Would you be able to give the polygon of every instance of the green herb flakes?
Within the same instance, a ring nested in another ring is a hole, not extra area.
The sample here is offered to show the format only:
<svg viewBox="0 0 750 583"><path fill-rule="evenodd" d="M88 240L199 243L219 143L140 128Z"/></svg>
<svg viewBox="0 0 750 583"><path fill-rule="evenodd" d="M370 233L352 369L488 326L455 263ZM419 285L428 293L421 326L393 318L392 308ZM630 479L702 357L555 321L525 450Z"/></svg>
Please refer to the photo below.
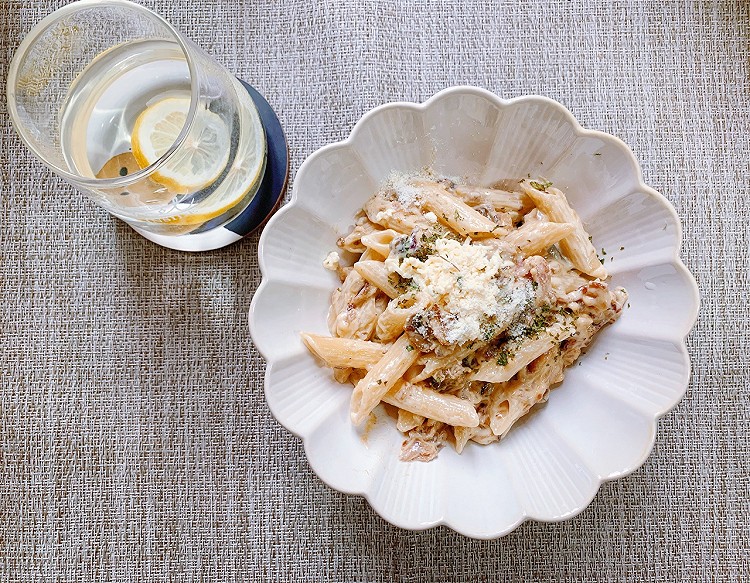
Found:
<svg viewBox="0 0 750 583"><path fill-rule="evenodd" d="M546 191L548 187L552 186L553 183L550 181L545 181L539 182L535 181L531 181L530 184L534 189L544 192L546 192Z"/></svg>

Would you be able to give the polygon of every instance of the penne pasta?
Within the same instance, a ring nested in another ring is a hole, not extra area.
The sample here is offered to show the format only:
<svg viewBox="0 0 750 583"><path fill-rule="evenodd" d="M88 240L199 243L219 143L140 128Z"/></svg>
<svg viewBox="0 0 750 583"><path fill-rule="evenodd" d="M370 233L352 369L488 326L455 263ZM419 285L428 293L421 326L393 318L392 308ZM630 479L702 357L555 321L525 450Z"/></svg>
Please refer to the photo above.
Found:
<svg viewBox="0 0 750 583"><path fill-rule="evenodd" d="M546 182L506 179L490 187L459 184L431 176L391 178L364 206L351 233L339 240L340 247L358 255L352 267L342 265L334 252L326 260L326 266L344 278L332 295L329 317L330 337L302 332L303 343L314 356L333 369L335 380L352 384L350 416L353 424L360 425L380 402L397 409L397 429L405 434L401 460L430 461L445 443L451 443L459 453L471 442L485 445L500 440L535 404L546 400L550 387L562 380L564 368L574 363L599 329L617 319L628 297L622 288L611 289L581 221L561 192Z"/></svg>
<svg viewBox="0 0 750 583"><path fill-rule="evenodd" d="M435 186L426 191L424 195L424 207L434 214L439 221L464 236L469 236L478 238L485 237L499 237L507 234L507 230L484 216L459 199L451 196L443 187Z"/></svg>
<svg viewBox="0 0 750 583"><path fill-rule="evenodd" d="M398 412L397 429L403 433L405 433L421 425L425 422L425 418L404 409L399 409Z"/></svg>
<svg viewBox="0 0 750 583"><path fill-rule="evenodd" d="M406 382L398 384L383 397L383 401L420 416L456 426L469 427L475 427L479 425L479 417L472 404L456 396L443 394L429 388Z"/></svg>
<svg viewBox="0 0 750 583"><path fill-rule="evenodd" d="M383 262L371 260L365 260L356 262L353 269L365 280L369 282L385 293L389 298L395 298L399 296L400 292L392 282Z"/></svg>
<svg viewBox="0 0 750 583"><path fill-rule="evenodd" d="M390 250L390 245L395 238L400 236L401 234L391 229L386 229L381 231L376 231L370 234L362 236L361 241L368 249L376 253L382 258L388 257Z"/></svg>
<svg viewBox="0 0 750 583"><path fill-rule="evenodd" d="M345 338L356 338L362 340L369 340L374 333L377 319L387 306L386 298L379 294L378 289L363 279L356 271L352 270L340 287L333 293L331 309L329 313L329 328L334 335Z"/></svg>
<svg viewBox="0 0 750 583"><path fill-rule="evenodd" d="M558 345L569 337L575 332L575 328L569 324L557 323L542 331L537 336L528 338L518 345L512 354L505 359L490 360L484 361L480 367L471 377L474 381L498 383L510 380L513 376L530 363L540 356Z"/></svg>
<svg viewBox="0 0 750 583"><path fill-rule="evenodd" d="M473 205L485 203L491 204L496 210L506 212L511 211L515 211L519 213L524 212L532 208L533 204L527 195L522 192L512 192L491 188L474 187L465 185L456 185L454 189L457 194L468 204Z"/></svg>
<svg viewBox="0 0 750 583"><path fill-rule="evenodd" d="M302 333L301 337L306 347L330 367L335 368L359 368L363 369L371 367L379 361L387 350L387 346L378 342L374 342L345 338L328 337L306 333Z"/></svg>
<svg viewBox="0 0 750 583"><path fill-rule="evenodd" d="M366 248L359 258L358 263L361 262L368 261L381 262L382 260L381 256L372 249L370 248Z"/></svg>
<svg viewBox="0 0 750 583"><path fill-rule="evenodd" d="M432 377L438 370L450 368L460 363L463 359L472 354L478 349L477 345L469 347L470 346L460 347L442 356L433 355L421 357L418 362L424 365L424 369L418 376L413 379L413 382L418 382L426 380Z"/></svg>
<svg viewBox="0 0 750 583"><path fill-rule="evenodd" d="M395 203L391 200L383 193L379 192L368 201L363 208L369 220L383 228L390 229L402 234L410 234L415 228L428 222L417 208L411 208Z"/></svg>
<svg viewBox="0 0 750 583"><path fill-rule="evenodd" d="M378 319L375 334L377 338L383 341L389 341L401 334L405 327L408 320L413 316L426 308L429 303L428 299L422 294L404 294L390 301L385 309Z"/></svg>
<svg viewBox="0 0 750 583"><path fill-rule="evenodd" d="M574 226L568 223L555 223L544 221L534 221L532 222L525 222L522 226L508 234L503 240L519 248L521 252L527 255L536 255L547 251L552 245L556 244L562 239L570 235L575 230Z"/></svg>
<svg viewBox="0 0 750 583"><path fill-rule="evenodd" d="M482 425L473 429L470 439L475 442L483 445L487 445L496 441L500 438L492 432L490 427L486 425Z"/></svg>
<svg viewBox="0 0 750 583"><path fill-rule="evenodd" d="M330 331L334 336L345 337L351 337L351 332L354 327L351 323L351 320L356 317L356 314L349 314L349 305L354 305L354 300L363 289L366 282L356 271L351 270L340 287L335 290L332 295L331 304L328 316L328 326Z"/></svg>
<svg viewBox="0 0 750 583"><path fill-rule="evenodd" d="M589 238L577 213L570 207L564 194L558 189L535 182L533 184L543 187L537 188L524 184L524 191L532 199L539 210L543 213L552 221L560 223L568 223L574 226L574 232L560 240L560 246L563 253L579 271L596 278L607 279L607 273L598 257L595 249Z"/></svg>
<svg viewBox="0 0 750 583"><path fill-rule="evenodd" d="M500 437L505 436L515 422L527 413L533 406L546 400L551 384L558 381L558 377L562 374L563 364L559 351L549 351L537 360L534 370L524 375L522 379L510 383L506 390L497 395L491 403L488 409L489 423L492 433Z"/></svg>
<svg viewBox="0 0 750 583"><path fill-rule="evenodd" d="M457 426L453 427L454 439L454 445L456 452L460 454L463 450L466 445L476 432L478 428L473 428Z"/></svg>
<svg viewBox="0 0 750 583"><path fill-rule="evenodd" d="M366 247L362 242L362 237L375 232L380 228L370 221L365 219L364 221L356 225L350 233L344 237L340 238L337 243L340 248L353 253L361 253L365 251Z"/></svg>
<svg viewBox="0 0 750 583"><path fill-rule="evenodd" d="M366 376L355 386L351 400L351 418L354 425L360 425L379 403L383 397L396 383L416 359L418 352L410 343L409 338L404 334L394 343L377 363L371 367Z"/></svg>

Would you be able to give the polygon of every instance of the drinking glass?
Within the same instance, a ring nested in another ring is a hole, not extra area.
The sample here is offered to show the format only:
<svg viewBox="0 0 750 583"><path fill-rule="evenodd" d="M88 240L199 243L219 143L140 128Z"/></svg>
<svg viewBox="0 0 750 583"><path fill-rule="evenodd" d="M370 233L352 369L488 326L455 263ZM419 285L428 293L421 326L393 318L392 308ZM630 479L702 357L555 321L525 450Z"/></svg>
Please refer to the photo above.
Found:
<svg viewBox="0 0 750 583"><path fill-rule="evenodd" d="M38 23L22 42L12 61L7 82L8 108L14 127L27 146L50 169L113 214L148 236L180 237L226 224L245 209L259 190L266 164L266 136L256 105L244 85L156 13L126 0L82 0L64 6Z"/></svg>

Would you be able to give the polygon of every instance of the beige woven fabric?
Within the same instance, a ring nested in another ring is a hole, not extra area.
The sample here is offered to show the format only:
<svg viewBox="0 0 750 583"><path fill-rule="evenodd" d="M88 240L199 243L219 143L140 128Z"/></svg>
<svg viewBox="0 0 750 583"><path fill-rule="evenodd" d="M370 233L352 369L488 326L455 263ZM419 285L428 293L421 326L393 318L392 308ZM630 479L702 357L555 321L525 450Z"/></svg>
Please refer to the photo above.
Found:
<svg viewBox="0 0 750 583"><path fill-rule="evenodd" d="M528 523L501 541L472 541L443 528L421 533L404 532L382 521L362 499L330 491L309 469L299 442L271 419L261 389L264 365L247 334L246 311L259 279L255 236L221 251L192 255L159 249L98 209L31 159L10 128L2 97L0 115L0 582L314 581L361 582L594 581L747 581L750 571L749 364L750 290L748 263L750 92L748 61L750 5L743 1L598 2L482 0L444 2L272 0L148 1L230 69L262 89L277 110L289 136L293 173L314 149L345 136L362 113L387 100L423 100L450 84L477 84L506 97L540 92L564 103L585 126L615 134L631 146L642 165L646 181L671 199L685 225L684 257L702 289L703 311L689 343L695 370L685 400L662 421L653 455L635 474L605 486L581 516L557 525ZM32 23L61 3L50 1L3 0L0 10L0 73L4 82L10 55Z"/></svg>

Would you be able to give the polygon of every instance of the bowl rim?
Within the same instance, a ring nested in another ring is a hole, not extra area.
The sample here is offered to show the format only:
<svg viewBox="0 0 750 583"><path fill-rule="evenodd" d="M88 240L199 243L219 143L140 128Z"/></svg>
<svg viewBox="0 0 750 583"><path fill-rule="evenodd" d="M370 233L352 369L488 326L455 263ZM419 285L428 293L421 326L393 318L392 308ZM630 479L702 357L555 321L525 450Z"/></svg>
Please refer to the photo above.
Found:
<svg viewBox="0 0 750 583"><path fill-rule="evenodd" d="M653 426L649 442L644 448L642 456L628 468L605 477L592 474L597 483L590 496L572 511L553 518L540 518L529 516L527 509L521 507L521 515L516 521L492 532L479 534L457 527L443 517L434 521L415 524L402 521L397 517L383 515L373 503L367 491L360 491L355 488L350 489L331 482L318 474L313 465L309 464L316 476L328 486L339 492L363 497L375 513L388 522L400 528L412 531L422 531L441 526L445 526L465 536L476 539L492 540L505 536L529 520L545 523L555 523L573 518L588 508L604 483L616 480L633 473L643 465L652 452L658 430L659 420L675 408L683 399L688 387L692 369L692 365L686 345L686 339L693 329L697 320L701 301L698 285L695 278L680 258L683 240L683 230L682 223L672 203L662 194L644 183L640 164L629 146L617 136L601 131L584 128L567 108L557 101L546 96L533 94L504 99L484 88L468 85L460 85L443 89L421 103L405 101L386 102L364 113L354 125L346 138L320 147L308 156L300 166L295 176L290 200L267 222L258 243L257 257L262 279L253 295L248 313L248 324L253 345L266 362L264 377L264 391L266 402L274 417L285 429L302 440L305 453L309 463L309 439L279 419L267 397L270 386L270 361L257 341L254 318L257 297L261 296L268 283L265 249L268 234L279 220L296 205L300 195L300 177L304 177L317 158L335 149L350 146L371 118L386 110L402 108L424 112L437 101L451 95L467 95L480 96L503 108L513 105L531 102L543 103L559 111L571 125L576 137L594 137L617 145L620 151L626 153L635 173L638 191L658 200L671 216L676 230L671 261L690 288L691 310L685 320L679 348L687 364L682 376L683 389L670 405L656 413L650 414Z"/></svg>

